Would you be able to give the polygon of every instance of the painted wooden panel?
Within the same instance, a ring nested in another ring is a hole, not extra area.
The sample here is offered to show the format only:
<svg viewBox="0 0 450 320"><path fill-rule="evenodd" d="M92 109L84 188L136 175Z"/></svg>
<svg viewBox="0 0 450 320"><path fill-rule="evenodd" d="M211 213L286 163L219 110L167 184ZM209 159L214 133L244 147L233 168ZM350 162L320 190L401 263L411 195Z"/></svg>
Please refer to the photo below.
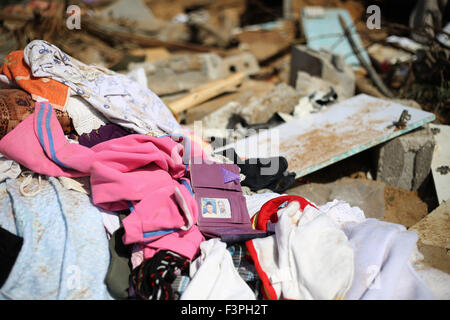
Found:
<svg viewBox="0 0 450 320"><path fill-rule="evenodd" d="M297 172L297 178L308 174L403 134L434 120L434 114L417 109L404 106L385 100L372 97L364 94L356 96L322 110L318 113L311 114L303 118L294 120L268 130L261 131L254 135L217 149L219 151L233 147L239 156L247 158L276 156L281 155L287 159L289 166L287 170ZM406 109L412 117L407 123L406 127L399 129L388 127L398 120L401 114Z"/></svg>

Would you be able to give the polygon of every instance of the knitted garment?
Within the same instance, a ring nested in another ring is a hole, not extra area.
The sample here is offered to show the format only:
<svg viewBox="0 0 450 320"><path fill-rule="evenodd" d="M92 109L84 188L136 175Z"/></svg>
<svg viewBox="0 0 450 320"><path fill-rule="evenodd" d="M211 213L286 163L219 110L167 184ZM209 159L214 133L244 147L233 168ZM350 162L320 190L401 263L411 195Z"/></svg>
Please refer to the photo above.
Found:
<svg viewBox="0 0 450 320"><path fill-rule="evenodd" d="M131 281L138 300L175 300L177 298L171 285L179 274L188 274L190 265L189 260L173 252L166 250L161 250L155 254L152 258L147 260L131 272Z"/></svg>

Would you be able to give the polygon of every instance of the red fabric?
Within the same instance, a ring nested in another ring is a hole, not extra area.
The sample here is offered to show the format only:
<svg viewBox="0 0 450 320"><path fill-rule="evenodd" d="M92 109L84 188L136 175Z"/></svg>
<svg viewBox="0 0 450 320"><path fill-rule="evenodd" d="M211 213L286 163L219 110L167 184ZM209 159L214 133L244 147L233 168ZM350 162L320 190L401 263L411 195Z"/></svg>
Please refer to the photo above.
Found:
<svg viewBox="0 0 450 320"><path fill-rule="evenodd" d="M252 219L252 223L254 226L256 221L256 229L261 230L267 230L267 223L269 220L273 223L278 222L278 217L277 213L281 204L287 201L290 202L295 201L299 202L301 211L308 205L318 208L301 196L290 195L286 196L281 196L268 201L263 205L261 209ZM277 294L270 281L267 275L262 268L259 262L258 256L253 244L253 240L246 241L247 248L256 270L262 282L261 292L265 300L278 300Z"/></svg>
<svg viewBox="0 0 450 320"><path fill-rule="evenodd" d="M291 195L286 196L281 196L268 201L261 208L258 214L253 217L257 220L255 226L257 230L267 230L267 223L269 220L273 223L277 223L278 219L277 213L280 205L281 205L286 201L290 202L295 201L300 202L300 209L302 210L308 205L313 206L315 209L316 207L304 198L299 196Z"/></svg>
<svg viewBox="0 0 450 320"><path fill-rule="evenodd" d="M262 268L259 262L259 260L255 249L252 240L250 240L245 242L246 245L250 255L252 259L256 270L262 282L261 292L265 300L278 300L277 294L271 284L269 279L267 275Z"/></svg>

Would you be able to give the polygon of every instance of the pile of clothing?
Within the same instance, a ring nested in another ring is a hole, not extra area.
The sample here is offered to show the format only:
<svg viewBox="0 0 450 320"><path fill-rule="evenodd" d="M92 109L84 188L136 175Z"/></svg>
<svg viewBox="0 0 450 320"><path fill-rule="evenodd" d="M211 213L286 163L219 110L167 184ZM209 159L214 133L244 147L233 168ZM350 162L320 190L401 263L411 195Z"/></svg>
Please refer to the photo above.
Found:
<svg viewBox="0 0 450 320"><path fill-rule="evenodd" d="M223 156L215 155L189 131L178 123L170 111L152 91L125 75L78 61L48 42L36 40L29 43L24 50L12 52L7 56L0 70L0 255L0 299L137 299L141 300L214 299L432 299L433 294L412 268L411 256L416 253L417 235L399 225L366 218L360 209L336 200L320 207L304 198L281 194L295 182L295 175L287 171L288 165L285 158L242 160L232 151ZM211 201L202 203L192 179L192 159L210 160L222 169L211 185L224 190L213 190ZM256 232L225 238L201 231L208 213L216 220L215 230L237 229L238 222ZM279 164L278 170L268 175L261 172L274 160ZM232 198L226 199L225 188ZM239 207L239 222L235 217Z"/></svg>

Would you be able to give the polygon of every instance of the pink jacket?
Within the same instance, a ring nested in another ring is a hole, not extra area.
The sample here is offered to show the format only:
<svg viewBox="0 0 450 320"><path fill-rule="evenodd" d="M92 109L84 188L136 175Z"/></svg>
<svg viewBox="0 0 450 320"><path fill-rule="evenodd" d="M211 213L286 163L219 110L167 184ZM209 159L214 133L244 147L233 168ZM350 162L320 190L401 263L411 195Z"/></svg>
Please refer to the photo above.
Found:
<svg viewBox="0 0 450 320"><path fill-rule="evenodd" d="M196 202L191 194L188 180L183 178L186 173L186 167L183 163L183 147L169 136L158 138L139 134L135 134L107 141L90 148L67 142L51 105L47 103L36 103L34 114L23 121L0 141L0 153L34 171L43 175L73 177L90 176L93 203L102 208L114 211L131 208L133 212L123 220L125 234L123 239L125 244L143 242L145 246L144 254L147 260L160 249L171 250L191 259L197 254L200 244L204 239L196 225L198 213Z"/></svg>

